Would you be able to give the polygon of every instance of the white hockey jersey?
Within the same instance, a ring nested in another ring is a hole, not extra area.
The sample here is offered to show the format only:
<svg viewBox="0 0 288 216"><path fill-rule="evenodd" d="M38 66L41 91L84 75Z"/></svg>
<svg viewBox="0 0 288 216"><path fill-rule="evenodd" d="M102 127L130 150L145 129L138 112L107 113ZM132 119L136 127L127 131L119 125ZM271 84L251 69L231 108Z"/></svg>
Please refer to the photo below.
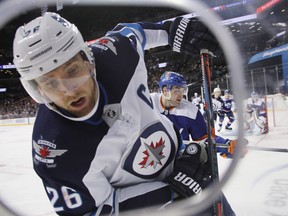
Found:
<svg viewBox="0 0 288 216"><path fill-rule="evenodd" d="M180 142L171 122L157 110L150 96L147 81L147 73L144 60L144 49L168 44L168 35L161 24L138 23L140 24L120 24L104 37L94 41L90 46L95 58L97 78L100 89L100 98L97 111L91 118L84 122L77 122L69 120L41 105L34 127L33 136L33 161L35 170L42 180L48 196L57 213L63 215L82 215L88 212L101 211L102 206L109 206L113 209L116 203L168 186L164 182L165 178L172 172L175 157ZM150 204L159 201L166 196L162 195L158 197L151 197ZM167 195L165 199L171 199Z"/></svg>

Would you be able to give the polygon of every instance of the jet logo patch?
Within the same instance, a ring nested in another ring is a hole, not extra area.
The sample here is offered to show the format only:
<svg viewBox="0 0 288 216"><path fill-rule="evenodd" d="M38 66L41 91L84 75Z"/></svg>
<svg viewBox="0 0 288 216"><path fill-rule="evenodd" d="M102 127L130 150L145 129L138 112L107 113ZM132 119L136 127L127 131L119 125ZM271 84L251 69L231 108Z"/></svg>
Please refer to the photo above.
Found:
<svg viewBox="0 0 288 216"><path fill-rule="evenodd" d="M62 150L56 149L56 145L55 144L45 140L38 140L38 143L36 143L33 139L33 147L35 151L35 159L43 163L49 164L53 164L54 162L54 158L58 156L60 156L66 152L68 151L66 150Z"/></svg>
<svg viewBox="0 0 288 216"><path fill-rule="evenodd" d="M130 173L139 177L147 179L154 178L160 174L170 163L175 154L176 145L163 125L159 122L146 128L139 137L134 144L132 150L129 155L125 161L124 165L124 169Z"/></svg>

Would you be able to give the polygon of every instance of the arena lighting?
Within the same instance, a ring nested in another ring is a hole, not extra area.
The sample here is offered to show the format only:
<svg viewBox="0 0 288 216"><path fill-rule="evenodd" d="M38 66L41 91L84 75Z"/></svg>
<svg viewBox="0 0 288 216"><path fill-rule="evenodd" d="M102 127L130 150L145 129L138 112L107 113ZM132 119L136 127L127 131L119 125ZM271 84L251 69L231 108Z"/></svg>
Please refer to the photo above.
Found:
<svg viewBox="0 0 288 216"><path fill-rule="evenodd" d="M7 88L0 88L0 93L8 91L7 90Z"/></svg>
<svg viewBox="0 0 288 216"><path fill-rule="evenodd" d="M162 62L164 63L159 63L158 66L158 68L163 68L167 66L167 62Z"/></svg>
<svg viewBox="0 0 288 216"><path fill-rule="evenodd" d="M127 6L166 7L174 8L176 9L186 11L186 13L196 12L199 14L199 18L211 31L216 37L227 59L227 65L234 65L231 69L231 81L234 88L236 108L239 113L238 120L238 126L237 137L240 144L236 146L235 152L242 152L244 140L243 107L240 105L244 99L245 91L243 88L244 84L243 64L239 48L234 38L225 30L224 26L219 24L221 20L217 14L207 11L207 6L200 0L198 1L192 0L118 0L80 0L79 5L99 6L103 5L108 6ZM125 212L125 216L135 215L142 216L146 216L148 212L150 216L160 216L158 215L172 216L176 215L183 216L199 214L204 209L211 205L218 197L221 192L221 189L232 175L241 157L240 153L235 155L225 173L222 177L220 182L212 185L201 193L201 196L194 197L173 204L173 208L162 209L163 211L152 211L148 208L144 212L142 211ZM13 18L19 15L24 10L32 9L36 7L35 1L17 0L8 0L0 2L0 27L1 27ZM11 215L24 215L19 212L14 212L10 209L13 214ZM72 4L71 0L63 0L63 3ZM2 200L0 195L0 204L6 206L4 200ZM47 0L50 4L55 3L55 1Z"/></svg>
<svg viewBox="0 0 288 216"><path fill-rule="evenodd" d="M16 66L11 64L7 65L0 65L0 69L16 69Z"/></svg>

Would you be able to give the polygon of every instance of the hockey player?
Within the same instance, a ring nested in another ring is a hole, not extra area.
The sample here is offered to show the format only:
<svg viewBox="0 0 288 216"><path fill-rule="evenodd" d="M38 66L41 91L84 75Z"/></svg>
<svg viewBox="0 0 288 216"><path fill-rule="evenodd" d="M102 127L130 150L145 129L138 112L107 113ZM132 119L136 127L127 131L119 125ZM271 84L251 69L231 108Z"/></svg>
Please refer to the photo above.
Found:
<svg viewBox="0 0 288 216"><path fill-rule="evenodd" d="M252 132L255 128L259 128L259 134L263 134L267 132L267 119L265 105L266 107L264 100L260 99L258 93L254 92L251 93L251 97L247 100L245 117L246 121L245 122L245 128L247 132Z"/></svg>
<svg viewBox="0 0 288 216"><path fill-rule="evenodd" d="M183 139L187 141L191 140L205 143L208 136L207 133L207 126L203 116L198 108L194 105L188 101L182 99L182 96L186 93L187 89L187 84L185 78L179 73L170 71L166 71L160 78L159 82L159 86L161 93L150 93L151 97L157 109L175 124L176 127L179 131ZM230 152L222 148L217 149L220 153L220 155L226 158L233 158L234 151L237 141L233 140L226 139L220 136L216 136L216 143L223 144L231 145ZM245 151L244 155L247 153Z"/></svg>
<svg viewBox="0 0 288 216"><path fill-rule="evenodd" d="M213 116L215 123L217 120L217 115L218 117L221 110L222 102L223 102L222 99L221 95L222 95L221 89L219 87L215 87L217 88L214 88L212 95L213 112Z"/></svg>
<svg viewBox="0 0 288 216"><path fill-rule="evenodd" d="M196 91L194 94L194 97L192 97L192 104L196 105L200 111L201 107L200 104L202 103L202 99L201 98Z"/></svg>
<svg viewBox="0 0 288 216"><path fill-rule="evenodd" d="M161 23L146 23L120 24L104 36L88 44L83 39L76 26L55 13L48 12L18 28L15 35L13 48L14 60L22 84L33 99L40 104L32 135L32 147L33 167L42 180L47 194L57 214L62 215L93 215L110 214L142 207L167 203L173 196L172 188L179 193L192 195L200 192L208 176L202 172L205 161L200 163L199 154L176 158L182 145L180 137L170 121L156 110L150 97L147 82L147 72L144 60L144 50L151 48L170 44L175 52L190 54L199 53L199 48L205 48L213 51L218 48L216 40L198 20L179 17L174 20ZM185 185L173 178L179 171L195 181L194 187ZM194 143L192 147L202 152L201 146Z"/></svg>
<svg viewBox="0 0 288 216"><path fill-rule="evenodd" d="M227 117L228 119L228 120L225 127L226 130L232 130L231 125L235 120L235 116L234 115L233 110L235 106L234 104L234 100L230 98L230 94L229 90L225 90L224 93L224 95L222 99L221 109L218 112L219 120L218 124L219 126L218 131L219 133L221 129L224 121L224 118Z"/></svg>
<svg viewBox="0 0 288 216"><path fill-rule="evenodd" d="M183 140L191 140L201 143L206 143L207 137L207 128L206 123L203 116L198 108L194 105L188 101L182 99L186 93L187 89L187 84L185 78L179 73L170 71L166 71L160 78L159 82L159 86L161 93L151 93L151 97L156 108L164 115L173 122L181 134ZM217 151L219 151L221 156L225 158L233 158L234 150L236 146L237 141L233 140L225 139L219 136L216 136L215 142L218 143L225 144L229 146L228 148L217 148ZM225 199L225 203L224 207L225 211L224 215L233 215L235 214ZM243 156L248 152L244 149Z"/></svg>

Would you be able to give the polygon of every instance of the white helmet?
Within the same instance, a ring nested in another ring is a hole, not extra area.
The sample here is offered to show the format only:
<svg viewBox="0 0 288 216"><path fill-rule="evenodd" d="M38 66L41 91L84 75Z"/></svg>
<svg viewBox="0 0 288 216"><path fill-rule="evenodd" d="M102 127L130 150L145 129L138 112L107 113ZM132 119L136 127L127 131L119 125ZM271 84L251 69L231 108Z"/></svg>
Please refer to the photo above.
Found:
<svg viewBox="0 0 288 216"><path fill-rule="evenodd" d="M217 87L215 89L214 87L213 93L221 93L221 89Z"/></svg>
<svg viewBox="0 0 288 216"><path fill-rule="evenodd" d="M13 47L14 63L21 76L20 80L21 80L23 86L32 98L39 103L49 103L39 92L34 79L43 75L53 70L69 60L82 50L86 55L88 60L92 63L95 63L87 44L84 41L81 34L75 25L69 22L56 13L46 12L43 17L39 17L31 21L27 24L18 28L15 35Z"/></svg>

